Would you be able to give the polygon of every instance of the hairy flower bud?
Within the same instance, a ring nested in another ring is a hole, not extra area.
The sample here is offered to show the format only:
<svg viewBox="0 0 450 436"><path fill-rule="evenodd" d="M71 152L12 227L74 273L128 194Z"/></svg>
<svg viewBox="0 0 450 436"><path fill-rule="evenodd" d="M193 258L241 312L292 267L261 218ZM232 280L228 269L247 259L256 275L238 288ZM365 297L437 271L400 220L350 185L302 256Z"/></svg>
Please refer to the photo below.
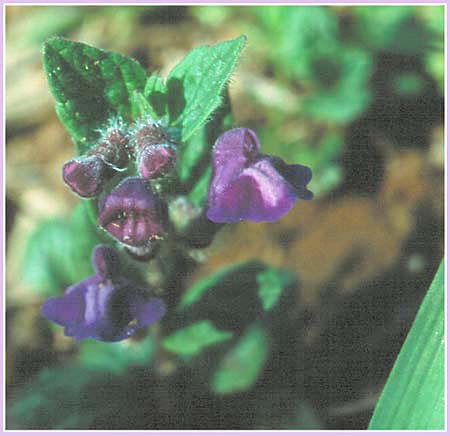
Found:
<svg viewBox="0 0 450 436"><path fill-rule="evenodd" d="M103 189L105 182L113 176L115 171L121 171L127 168L130 157L130 142L128 136L119 128L114 127L107 130L103 137L97 145L89 150L85 155L80 156L65 163L63 167L63 180L75 193L84 198L90 198L98 196Z"/></svg>
<svg viewBox="0 0 450 436"><path fill-rule="evenodd" d="M88 155L95 155L102 159L106 164L119 171L124 169L127 167L130 157L131 150L129 137L124 132L124 131L118 128L110 128L105 134L99 144L88 152Z"/></svg>
<svg viewBox="0 0 450 436"><path fill-rule="evenodd" d="M163 127L158 124L151 122L138 127L135 133L136 153L138 170L141 176L147 179L157 179L168 175L175 168L176 160L176 149L172 142L170 135Z"/></svg>
<svg viewBox="0 0 450 436"><path fill-rule="evenodd" d="M109 172L107 167L103 160L97 156L93 155L91 156L81 156L65 163L62 170L63 180L75 193L84 198L91 198L96 196L101 192L105 178Z"/></svg>

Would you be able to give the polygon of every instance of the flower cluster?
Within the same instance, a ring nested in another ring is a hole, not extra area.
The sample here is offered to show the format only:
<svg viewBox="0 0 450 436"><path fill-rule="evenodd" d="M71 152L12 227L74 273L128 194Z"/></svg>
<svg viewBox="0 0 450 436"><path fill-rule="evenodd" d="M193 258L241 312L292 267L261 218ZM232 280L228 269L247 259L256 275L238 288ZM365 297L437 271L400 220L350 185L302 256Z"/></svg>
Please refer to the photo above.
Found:
<svg viewBox="0 0 450 436"><path fill-rule="evenodd" d="M63 180L76 194L84 198L97 198L98 225L135 260L148 260L155 256L160 245L170 233L180 228L170 223L178 214L169 216L167 202L184 204L187 200L181 195L181 203L172 198L160 187L176 179L177 148L167 130L157 123L141 121L128 128L121 122L114 123L87 153L66 163L63 168ZM193 230L185 239L191 247L201 248L209 244L218 228L223 224L242 220L259 221L275 221L287 213L298 199L311 199L313 195L307 188L312 176L311 169L302 165L285 163L282 159L261 153L258 138L251 129L237 128L226 132L216 140L212 154L213 173L204 214L192 213L180 218L188 223L181 226ZM116 341L127 338L140 328L158 321L166 313L163 301L150 296L146 287L121 274L118 253L110 247L98 246L94 252L93 262L96 274L68 288L63 296L48 299L41 308L45 317L65 327L65 334L76 339L92 338L103 341Z"/></svg>

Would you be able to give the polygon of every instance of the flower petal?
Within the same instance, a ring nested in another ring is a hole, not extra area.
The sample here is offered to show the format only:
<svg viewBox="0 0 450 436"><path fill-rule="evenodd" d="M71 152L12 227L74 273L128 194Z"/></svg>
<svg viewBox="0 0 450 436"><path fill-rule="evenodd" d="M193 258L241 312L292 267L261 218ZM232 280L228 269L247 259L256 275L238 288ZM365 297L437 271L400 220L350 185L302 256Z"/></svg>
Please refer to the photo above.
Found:
<svg viewBox="0 0 450 436"><path fill-rule="evenodd" d="M271 163L280 174L292 187L297 197L305 200L309 200L313 198L313 193L306 188L307 184L312 180L312 172L310 168L299 164L287 164L280 158L273 156L269 156Z"/></svg>
<svg viewBox="0 0 450 436"><path fill-rule="evenodd" d="M157 322L165 315L166 311L166 307L164 303L161 299L157 298L153 298L141 305L132 307L131 310L132 315L137 319L138 325L139 327L143 327Z"/></svg>
<svg viewBox="0 0 450 436"><path fill-rule="evenodd" d="M214 173L209 192L209 197L213 200L223 192L227 188L229 184L239 176L245 168L249 166L257 157L259 152L260 146L257 136L252 130L245 128L237 128L226 132L219 137L214 146L213 153L213 163Z"/></svg>
<svg viewBox="0 0 450 436"><path fill-rule="evenodd" d="M127 245L134 246L142 246L155 239L161 239L165 234L167 222L167 206L156 193L154 193L146 180L139 178L127 178L108 195L99 202L99 216L98 221L100 226L121 242Z"/></svg>
<svg viewBox="0 0 450 436"><path fill-rule="evenodd" d="M277 220L289 211L294 205L296 198L289 186L273 167L268 159L263 159L243 171L241 175L234 181L217 197L215 202L210 202L207 214L208 218L214 222L235 222L241 220L248 220L257 222L266 221L272 222Z"/></svg>

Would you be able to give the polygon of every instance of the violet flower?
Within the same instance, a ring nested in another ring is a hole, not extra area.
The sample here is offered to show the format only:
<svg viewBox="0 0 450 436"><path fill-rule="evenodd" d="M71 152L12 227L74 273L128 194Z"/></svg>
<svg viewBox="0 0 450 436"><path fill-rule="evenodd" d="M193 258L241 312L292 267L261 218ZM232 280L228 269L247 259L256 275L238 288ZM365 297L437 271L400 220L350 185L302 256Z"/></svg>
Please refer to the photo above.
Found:
<svg viewBox="0 0 450 436"><path fill-rule="evenodd" d="M147 180L140 178L126 178L112 192L101 200L99 204L99 214L98 221L99 225L116 239L130 248L138 248L132 251L138 255L143 255L150 251L153 243L165 237L168 220L167 206L163 201L151 188Z"/></svg>
<svg viewBox="0 0 450 436"><path fill-rule="evenodd" d="M115 250L106 246L97 246L94 251L93 262L96 270L96 274L68 288L63 296L50 298L42 305L42 313L48 319L64 327L64 335L73 337L77 340L89 338L109 342L118 341L128 338L141 328L159 321L165 313L165 305L161 299L151 297L143 285L134 282L120 274L118 256Z"/></svg>
<svg viewBox="0 0 450 436"><path fill-rule="evenodd" d="M217 139L213 152L213 177L209 188L207 218L215 223L226 223L247 220L258 222L263 221L276 221L284 215L291 209L298 198L307 200L312 199L313 193L306 188L312 177L310 168L298 164L290 165L277 157L261 154L259 141L255 133L247 128L238 128L226 132Z"/></svg>

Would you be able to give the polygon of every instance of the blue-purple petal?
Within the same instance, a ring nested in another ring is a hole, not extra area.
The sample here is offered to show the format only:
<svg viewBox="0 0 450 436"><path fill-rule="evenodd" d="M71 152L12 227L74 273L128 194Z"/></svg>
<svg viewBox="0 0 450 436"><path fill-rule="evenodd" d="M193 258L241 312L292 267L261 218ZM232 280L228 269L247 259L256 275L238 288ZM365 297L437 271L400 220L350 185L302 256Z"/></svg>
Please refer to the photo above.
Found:
<svg viewBox="0 0 450 436"><path fill-rule="evenodd" d="M308 167L301 165L289 165L279 158L261 154L258 138L252 130L244 128L239 128L224 133L216 142L213 152L213 174L208 195L208 205L207 216L209 220L218 223L235 222L240 220L261 221L275 221L287 213L293 206L297 198L311 199L313 195L306 187L312 176L312 172Z"/></svg>
<svg viewBox="0 0 450 436"><path fill-rule="evenodd" d="M271 155L269 158L274 167L280 174L292 187L297 197L305 200L309 200L313 198L313 193L307 189L307 184L312 180L312 172L310 168L306 166L298 164L287 164L280 158Z"/></svg>
<svg viewBox="0 0 450 436"><path fill-rule="evenodd" d="M281 176L275 170L267 159L263 159L247 169L246 168L236 180L232 181L219 197L213 202L209 202L209 208L207 213L208 219L214 222L236 222L240 220L248 220L258 222L266 221L271 222L276 221L290 210L294 205L296 198L289 186Z"/></svg>
<svg viewBox="0 0 450 436"><path fill-rule="evenodd" d="M165 313L165 306L161 299L150 297L145 287L140 284L120 275L118 268L118 256L114 249L105 246L97 246L93 256L93 262L97 270L96 274L81 282L68 288L63 296L48 299L42 306L42 314L50 320L64 327L65 336L70 336L77 340L92 338L97 340L110 342L122 340L134 334L137 330L160 320ZM117 270L112 272L114 265Z"/></svg>

